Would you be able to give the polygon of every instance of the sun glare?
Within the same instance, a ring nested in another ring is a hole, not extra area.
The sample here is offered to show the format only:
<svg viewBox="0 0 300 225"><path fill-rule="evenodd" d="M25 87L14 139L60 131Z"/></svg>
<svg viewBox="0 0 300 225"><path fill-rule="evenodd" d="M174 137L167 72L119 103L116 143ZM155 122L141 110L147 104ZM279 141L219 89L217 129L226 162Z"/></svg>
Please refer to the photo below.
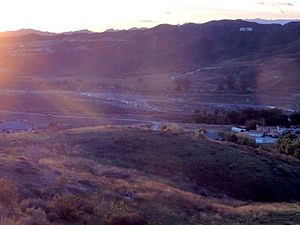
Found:
<svg viewBox="0 0 300 225"><path fill-rule="evenodd" d="M174 0L155 1L135 0L126 1L116 0L107 1L99 0L54 0L50 1L30 0L25 1L17 0L0 0L0 31L15 30L23 28L30 28L55 32L85 29L89 29L95 31L102 31L109 28L124 29L132 27L151 27L161 23L180 24L187 22L205 22L214 19L223 19L252 18L263 17L267 19L282 18L296 19L300 17L299 1L293 1L293 3L280 3L273 1L258 1L250 0L244 1L230 0L225 2L218 0L207 1L199 0L188 0L184 1Z"/></svg>

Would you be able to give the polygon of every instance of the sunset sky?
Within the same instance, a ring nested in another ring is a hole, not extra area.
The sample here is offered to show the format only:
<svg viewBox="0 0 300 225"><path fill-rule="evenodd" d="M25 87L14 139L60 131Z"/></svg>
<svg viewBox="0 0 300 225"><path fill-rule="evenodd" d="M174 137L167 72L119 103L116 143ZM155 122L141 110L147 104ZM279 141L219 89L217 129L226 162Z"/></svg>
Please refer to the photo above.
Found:
<svg viewBox="0 0 300 225"><path fill-rule="evenodd" d="M235 19L239 18L246 19L256 18L273 19L300 19L300 0L281 1L265 0L211 0L207 1L201 0L126 0L26 0L0 0L0 31L15 30L23 28L31 28L46 31L59 32L75 30L88 29L94 31L102 31L110 28L121 29L125 29L133 27L152 27L158 24L164 23L175 24L182 24L188 22L193 22L200 23L212 20L227 19Z"/></svg>

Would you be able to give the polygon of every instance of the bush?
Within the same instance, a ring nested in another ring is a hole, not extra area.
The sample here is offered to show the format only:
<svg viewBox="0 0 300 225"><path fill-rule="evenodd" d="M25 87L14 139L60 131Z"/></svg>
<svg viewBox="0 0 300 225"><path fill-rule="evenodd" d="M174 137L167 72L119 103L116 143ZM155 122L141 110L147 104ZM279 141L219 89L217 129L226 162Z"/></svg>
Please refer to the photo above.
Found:
<svg viewBox="0 0 300 225"><path fill-rule="evenodd" d="M125 214L123 215L113 216L113 217L106 221L105 225L147 225L147 221L142 217L136 214Z"/></svg>
<svg viewBox="0 0 300 225"><path fill-rule="evenodd" d="M252 147L256 148L257 146L256 142L253 138L241 135L236 135L235 133L231 132L227 132L219 131L218 134L221 137L226 141L234 143L241 145L249 146Z"/></svg>
<svg viewBox="0 0 300 225"><path fill-rule="evenodd" d="M0 179L0 204L1 204L6 207L10 208L15 206L18 200L17 192L15 187L13 186L12 182L4 179Z"/></svg>
<svg viewBox="0 0 300 225"><path fill-rule="evenodd" d="M167 126L165 125L161 125L160 127L160 131L166 131L167 130Z"/></svg>
<svg viewBox="0 0 300 225"><path fill-rule="evenodd" d="M47 220L47 216L44 211L43 211L40 209L36 209L30 208L32 209L28 209L27 212L28 216L24 219L23 225L50 225L51 223Z"/></svg>
<svg viewBox="0 0 300 225"><path fill-rule="evenodd" d="M202 133L200 134L204 134L208 133L207 129L201 127L201 129L200 127L197 131L198 134Z"/></svg>
<svg viewBox="0 0 300 225"><path fill-rule="evenodd" d="M50 203L49 206L50 211L53 212L58 219L71 222L75 222L86 221L87 214L85 212L83 207L81 203L81 199L77 196L70 194L69 194L61 196L59 195L54 196L54 197Z"/></svg>
<svg viewBox="0 0 300 225"><path fill-rule="evenodd" d="M255 120L247 120L245 123L246 130L256 130L256 126L258 125L262 126L260 125L264 125L265 124L261 121Z"/></svg>
<svg viewBox="0 0 300 225"><path fill-rule="evenodd" d="M225 132L225 140L229 142L237 143L238 139L238 137L235 133L231 132L227 132L226 134Z"/></svg>
<svg viewBox="0 0 300 225"><path fill-rule="evenodd" d="M299 159L300 159L300 141L298 140L296 135L292 134L290 134L283 136L283 137L276 140L275 145L277 149L279 149L280 152L289 155L291 155Z"/></svg>
<svg viewBox="0 0 300 225"><path fill-rule="evenodd" d="M60 191L58 192L63 193L68 185L70 181L70 176L68 174L65 174L61 175L61 176L57 178L56 183L56 188Z"/></svg>
<svg viewBox="0 0 300 225"><path fill-rule="evenodd" d="M173 133L183 133L185 132L184 128L175 123L173 123L169 125L166 130Z"/></svg>
<svg viewBox="0 0 300 225"><path fill-rule="evenodd" d="M257 146L256 141L252 138L245 136L238 136L238 140L237 142L238 144L252 147L256 148Z"/></svg>
<svg viewBox="0 0 300 225"><path fill-rule="evenodd" d="M45 211L47 211L47 202L41 199L26 199L22 201L20 205L21 210L24 212L28 209L39 209L39 208Z"/></svg>
<svg viewBox="0 0 300 225"><path fill-rule="evenodd" d="M294 126L295 125L300 125L300 113L294 113L290 116L291 122Z"/></svg>
<svg viewBox="0 0 300 225"><path fill-rule="evenodd" d="M195 110L192 116L192 118L195 123L218 124L233 124L244 125L247 121L249 122L254 120L256 121L252 123L256 123L260 125L275 126L283 126L287 127L293 124L297 124L299 120L299 116L295 114L290 117L291 121L289 123L289 117L286 113L279 109L273 109L259 110L251 108L247 108L239 112L235 111L229 111L226 113L215 113L213 114L201 113L200 110ZM251 124L251 128L255 128L256 124Z"/></svg>
<svg viewBox="0 0 300 225"><path fill-rule="evenodd" d="M1 217L0 220L0 225L24 225L21 221L13 217Z"/></svg>

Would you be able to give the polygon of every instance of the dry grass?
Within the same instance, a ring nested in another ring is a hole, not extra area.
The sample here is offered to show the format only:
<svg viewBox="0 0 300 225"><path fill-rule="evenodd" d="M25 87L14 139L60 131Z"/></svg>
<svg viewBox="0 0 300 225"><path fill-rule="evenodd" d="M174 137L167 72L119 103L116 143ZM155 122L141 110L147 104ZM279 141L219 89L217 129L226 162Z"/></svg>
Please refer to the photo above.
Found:
<svg viewBox="0 0 300 225"><path fill-rule="evenodd" d="M47 134L14 135L0 141L0 163L4 169L0 171L0 187L0 199L3 206L0 210L0 225L21 224L54 224L86 224L90 225L113 224L203 224L255 224L260 223L281 224L286 221L296 225L299 218L300 207L298 203L253 203L243 200L242 196L256 197L254 192L245 185L245 181L262 189L270 187L265 183L272 180L274 175L272 171L276 171L276 179L285 184L288 192L289 180L294 182L293 188L297 188L300 168L298 161L288 161L275 155L252 152L246 148L240 149L236 146L231 147L193 138L179 132L157 132L135 129L97 127L71 130L66 132ZM8 151L13 148L20 149L17 153ZM283 190L282 187L272 186L273 189ZM224 184L230 181L229 188ZM243 192L237 192L241 186ZM171 130L178 130L176 125ZM17 157L9 157L12 153ZM12 205L8 209L5 205Z"/></svg>

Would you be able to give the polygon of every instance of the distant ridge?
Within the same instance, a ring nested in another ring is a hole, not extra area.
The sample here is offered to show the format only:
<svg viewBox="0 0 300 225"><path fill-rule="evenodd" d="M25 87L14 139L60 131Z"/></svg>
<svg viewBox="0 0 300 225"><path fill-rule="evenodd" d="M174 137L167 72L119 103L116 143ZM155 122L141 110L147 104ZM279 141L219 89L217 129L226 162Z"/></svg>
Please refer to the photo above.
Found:
<svg viewBox="0 0 300 225"><path fill-rule="evenodd" d="M58 33L53 32L41 31L33 29L19 29L21 30L0 32L0 37L17 37L32 34L43 36L54 36L60 34L68 35L77 34L91 34L96 33L87 29L86 29L75 31L70 31ZM270 20L266 19L256 18L257 19L253 19L235 20L237 21L254 22L254 23L271 25L272 24L278 24L283 25L287 24L291 22L300 22L300 19L280 19ZM141 31L151 29L151 28L147 28L143 27L140 28L134 27L127 30L130 31ZM165 24L161 24L153 28L160 27L177 27L174 25ZM108 32L115 32L124 31L126 30L112 29L108 29L103 33ZM203 24L209 24L213 22L222 22L220 21L211 21ZM229 20L222 20L225 21L231 21Z"/></svg>
<svg viewBox="0 0 300 225"><path fill-rule="evenodd" d="M91 34L95 33L87 29L83 29L85 30L73 31L60 33L63 34L69 35L74 34Z"/></svg>
<svg viewBox="0 0 300 225"><path fill-rule="evenodd" d="M271 20L265 19L258 18L254 19L246 19L243 21L254 22L261 24L279 24L284 25L291 22L300 22L300 20L298 19L279 19Z"/></svg>
<svg viewBox="0 0 300 225"><path fill-rule="evenodd" d="M0 32L0 37L16 37L23 36L27 35L34 34L42 36L54 36L58 34L72 35L73 34L92 34L93 32L89 30L86 29L77 31L73 31L58 33L41 31L33 29L19 29L21 30L12 31Z"/></svg>
<svg viewBox="0 0 300 225"><path fill-rule="evenodd" d="M56 35L56 33L46 32L41 31L32 29L19 29L21 30L14 31L10 31L2 32L0 33L0 37L14 37L27 35L31 34L35 34L43 36L52 36Z"/></svg>

